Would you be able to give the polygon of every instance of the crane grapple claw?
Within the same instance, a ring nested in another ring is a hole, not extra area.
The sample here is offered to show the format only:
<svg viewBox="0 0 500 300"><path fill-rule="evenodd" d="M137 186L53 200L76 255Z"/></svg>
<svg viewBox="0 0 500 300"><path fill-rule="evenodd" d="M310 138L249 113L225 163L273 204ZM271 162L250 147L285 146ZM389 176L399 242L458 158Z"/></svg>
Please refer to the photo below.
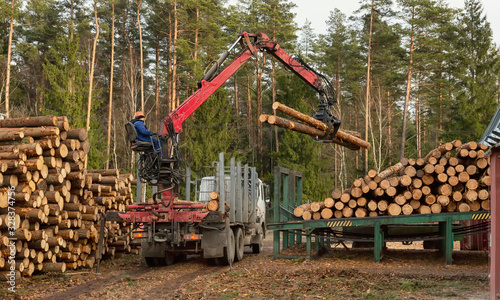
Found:
<svg viewBox="0 0 500 300"><path fill-rule="evenodd" d="M313 118L322 122L328 126L328 128L325 132L325 136L319 137L320 140L328 139L330 137L335 137L338 131L341 124L341 122L338 118L331 114L330 110L327 104L319 104L318 106L318 110L313 116ZM332 128L335 131L331 132Z"/></svg>

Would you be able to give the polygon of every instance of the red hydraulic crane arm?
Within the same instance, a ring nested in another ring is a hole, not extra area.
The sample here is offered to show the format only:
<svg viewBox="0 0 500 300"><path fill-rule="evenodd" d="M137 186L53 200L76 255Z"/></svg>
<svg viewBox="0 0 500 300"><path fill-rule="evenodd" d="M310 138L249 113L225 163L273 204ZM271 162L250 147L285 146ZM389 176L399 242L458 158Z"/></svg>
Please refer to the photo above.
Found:
<svg viewBox="0 0 500 300"><path fill-rule="evenodd" d="M173 125L174 134L182 132L182 123L223 84L248 60L258 52L265 50L281 62L285 66L316 90L321 94L323 94L322 82L316 73L305 67L294 59L264 33L251 34L245 32L240 34L237 43L240 42L243 48L236 58L210 81L211 74L206 80L201 79L201 87L188 98L165 118L162 123L160 134L165 134L169 133L169 126ZM221 57L218 62L219 65L227 58L228 50Z"/></svg>
<svg viewBox="0 0 500 300"><path fill-rule="evenodd" d="M253 56L252 52L247 48L242 51L226 68L211 81L201 80L201 87L196 91L164 119L162 123L161 135L168 133L168 125L172 122L176 134L182 132L182 123L202 104L223 84L249 59Z"/></svg>
<svg viewBox="0 0 500 300"><path fill-rule="evenodd" d="M265 50L300 78L307 83L313 88L317 90L319 93L323 93L323 83L320 77L316 73L309 69L304 66L293 58L285 51L275 42L270 39L263 33L258 33L258 44L260 48Z"/></svg>

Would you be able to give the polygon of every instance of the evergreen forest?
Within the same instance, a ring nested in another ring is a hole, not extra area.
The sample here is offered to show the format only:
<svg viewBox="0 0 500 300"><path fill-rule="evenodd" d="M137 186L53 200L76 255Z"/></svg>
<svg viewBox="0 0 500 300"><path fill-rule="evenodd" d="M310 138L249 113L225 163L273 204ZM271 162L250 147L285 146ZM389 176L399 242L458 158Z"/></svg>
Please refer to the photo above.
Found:
<svg viewBox="0 0 500 300"><path fill-rule="evenodd" d="M256 167L263 180L271 183L274 165L304 172L304 201L322 200L335 188L343 189L370 169L381 171L405 157L414 158L423 157L440 143L460 139L464 142L479 140L500 103L500 47L493 42L493 34L481 0L465 0L461 9L453 9L444 0L360 0L358 9L349 17L337 9L330 11L325 34L316 34L309 21L297 25L293 0L93 0L9 0L1 4L0 112L11 118L44 115L68 116L72 128L87 127L91 143L88 168L116 168L134 172L136 159L130 149L124 126L140 110L146 114L146 124L150 130L157 132L166 116L197 90L200 79L224 51L235 42L241 32L264 32L290 54L298 57L327 78L336 90L337 104L331 109L342 122L341 129L359 132L373 146L368 150L353 151L331 143L319 143L305 135L259 123L258 118L261 113L273 114L272 105L276 101L309 115L313 115L319 100L316 91L284 67L266 52L259 53L244 65L185 122L179 139L180 149L190 167L196 170L216 160L220 151ZM236 47L227 61L231 60L241 48Z"/></svg>

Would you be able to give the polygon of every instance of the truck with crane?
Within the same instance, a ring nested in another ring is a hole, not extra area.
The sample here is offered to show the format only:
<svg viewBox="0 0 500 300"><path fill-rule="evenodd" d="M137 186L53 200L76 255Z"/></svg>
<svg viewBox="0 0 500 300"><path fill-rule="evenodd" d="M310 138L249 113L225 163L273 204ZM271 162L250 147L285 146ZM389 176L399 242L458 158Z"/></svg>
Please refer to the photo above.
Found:
<svg viewBox="0 0 500 300"><path fill-rule="evenodd" d="M264 33L254 34L243 32L229 49L223 53L198 84L198 89L162 121L159 137L161 149L155 149L151 143L137 141L137 134L130 123L125 126L128 134L132 149L140 154L138 162L138 173L141 181L158 187L159 191L153 194L152 203L137 203L128 207L128 211L124 213L113 213L107 216L107 220L123 221L134 224L134 237L141 239L142 255L149 266L170 264L190 254L201 254L205 258L221 264L229 264L242 259L245 245L251 246L254 253L260 252L266 229L265 222L265 202L268 189L257 176L256 169L231 160L230 166L224 166L223 154L213 166L217 174L201 178L198 201L179 201L179 185L184 176L182 170L186 169L179 147L179 135L182 131L182 123L190 116L247 61L259 52L264 51L271 55L318 92L319 102L314 118L326 124L330 132L338 132L341 121L331 114L330 106L336 103L335 91L327 79L298 58L293 58ZM202 195L212 189L219 194L219 205L217 211L207 211ZM237 45L242 46L241 50L232 61L223 67L224 62ZM189 200L190 179L187 179L186 198ZM328 134L318 139L328 139Z"/></svg>

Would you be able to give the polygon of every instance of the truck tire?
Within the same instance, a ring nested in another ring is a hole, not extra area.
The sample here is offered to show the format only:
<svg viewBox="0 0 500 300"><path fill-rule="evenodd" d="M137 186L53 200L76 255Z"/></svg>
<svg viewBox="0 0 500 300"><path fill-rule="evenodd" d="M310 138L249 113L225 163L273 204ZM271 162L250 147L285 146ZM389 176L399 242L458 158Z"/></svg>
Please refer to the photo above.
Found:
<svg viewBox="0 0 500 300"><path fill-rule="evenodd" d="M233 229L235 240L235 254L234 261L237 262L242 260L244 255L244 239L242 230L240 227L236 227Z"/></svg>
<svg viewBox="0 0 500 300"><path fill-rule="evenodd" d="M175 254L172 252L166 252L165 254L165 258L162 260L164 261L164 265L168 265L166 266L172 265L175 261Z"/></svg>
<svg viewBox="0 0 500 300"><path fill-rule="evenodd" d="M148 267L153 267L157 266L157 259L154 257L145 257L145 261Z"/></svg>

